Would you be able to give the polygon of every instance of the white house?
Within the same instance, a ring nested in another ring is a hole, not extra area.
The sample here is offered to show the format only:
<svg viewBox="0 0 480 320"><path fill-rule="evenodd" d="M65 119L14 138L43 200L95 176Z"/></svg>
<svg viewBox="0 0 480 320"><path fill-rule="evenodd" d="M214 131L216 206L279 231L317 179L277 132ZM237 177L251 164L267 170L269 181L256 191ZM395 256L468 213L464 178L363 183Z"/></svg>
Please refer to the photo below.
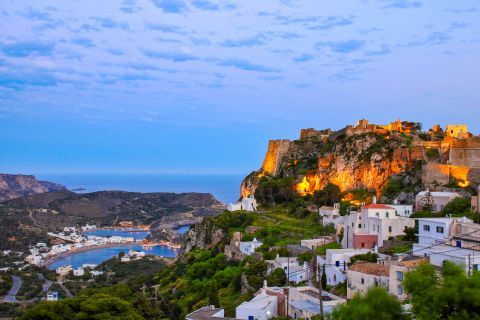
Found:
<svg viewBox="0 0 480 320"><path fill-rule="evenodd" d="M333 219L340 216L340 205L339 203L335 203L333 207L327 206L323 206L319 208L319 216L322 218L326 218Z"/></svg>
<svg viewBox="0 0 480 320"><path fill-rule="evenodd" d="M394 204L390 205L391 204L387 205L395 209L396 213L397 216L409 218L413 213L413 206L411 205L404 205Z"/></svg>
<svg viewBox="0 0 480 320"><path fill-rule="evenodd" d="M346 272L348 269L348 264L353 256L361 254L365 254L372 251L368 249L330 249L326 250L326 254L325 258L318 256L317 257L318 262L322 267L325 263L325 270L327 278L327 284L334 286L345 281L346 279Z"/></svg>
<svg viewBox="0 0 480 320"><path fill-rule="evenodd" d="M241 252L247 255L249 255L253 254L256 250L258 248L264 244L255 238L254 237L253 241L244 242L240 242L239 244L240 250Z"/></svg>
<svg viewBox="0 0 480 320"><path fill-rule="evenodd" d="M415 202L415 210L422 210L426 202L426 196L428 192L430 192L433 206L433 211L437 212L442 210L447 204L456 198L461 197L461 195L455 192L432 192L428 191L423 191L417 194Z"/></svg>
<svg viewBox="0 0 480 320"><path fill-rule="evenodd" d="M322 246L329 243L336 242L336 238L332 236L324 236L314 239L307 239L301 240L301 246L310 248L311 250L315 250L318 246Z"/></svg>
<svg viewBox="0 0 480 320"><path fill-rule="evenodd" d="M417 218L419 226L418 241L419 244L426 244L445 243L451 235L451 227L454 221L454 218Z"/></svg>
<svg viewBox="0 0 480 320"><path fill-rule="evenodd" d="M288 311L289 316L294 319L310 319L314 316L320 314L319 293L319 289L309 286L303 287L293 287L289 288ZM335 307L346 302L346 300L323 290L322 297L324 313L327 314L331 312Z"/></svg>
<svg viewBox="0 0 480 320"><path fill-rule="evenodd" d="M236 319L255 320L267 320L274 317L278 316L277 303L277 297L273 295L269 295L265 293L260 293L251 300L247 302L244 302L236 308Z"/></svg>
<svg viewBox="0 0 480 320"><path fill-rule="evenodd" d="M251 195L247 197L244 197L242 200L235 203L231 203L227 206L227 210L230 211L238 211L242 210L247 211L257 211L257 202L254 196L255 195Z"/></svg>
<svg viewBox="0 0 480 320"><path fill-rule="evenodd" d="M211 306L204 307L197 310L187 315L185 319L188 320L197 320L216 319L226 319L224 316L224 309L218 308L214 307L216 306L211 305Z"/></svg>
<svg viewBox="0 0 480 320"><path fill-rule="evenodd" d="M389 289L390 266L375 263L360 261L358 261L350 266L347 272L347 299L351 299L358 294L365 294L371 287L382 287L388 291Z"/></svg>
<svg viewBox="0 0 480 320"><path fill-rule="evenodd" d="M289 282L299 283L307 281L310 279L312 273L308 263L304 261L303 265L298 262L297 258L293 257L288 258L286 257L279 257L278 254L275 260L267 260L266 262L269 266L269 273L278 268L282 269L285 273Z"/></svg>
<svg viewBox="0 0 480 320"><path fill-rule="evenodd" d="M471 222L473 221L464 217L462 218L421 218L417 219L419 223L418 243L414 244L412 253L417 256L429 258L431 264L441 267L445 261L450 261L465 268L466 272L470 273L475 270L479 270L480 258L480 253L478 245L480 242L480 226Z"/></svg>
<svg viewBox="0 0 480 320"><path fill-rule="evenodd" d="M73 269L71 265L64 265L66 266L62 266L56 269L56 273L62 276L66 276L67 275L71 272L73 271Z"/></svg>
<svg viewBox="0 0 480 320"><path fill-rule="evenodd" d="M57 291L50 291L50 289L47 293L46 300L49 301L58 301L59 299L59 295Z"/></svg>
<svg viewBox="0 0 480 320"><path fill-rule="evenodd" d="M405 214L410 209L400 208L393 206L373 203L362 207L360 212L353 212L346 218L344 226L344 236L342 240L342 247L347 248L372 248L375 246L382 247L384 242L390 238L404 235L404 230L406 226L412 228L416 225L414 220L400 215L398 210L403 210L401 214Z"/></svg>

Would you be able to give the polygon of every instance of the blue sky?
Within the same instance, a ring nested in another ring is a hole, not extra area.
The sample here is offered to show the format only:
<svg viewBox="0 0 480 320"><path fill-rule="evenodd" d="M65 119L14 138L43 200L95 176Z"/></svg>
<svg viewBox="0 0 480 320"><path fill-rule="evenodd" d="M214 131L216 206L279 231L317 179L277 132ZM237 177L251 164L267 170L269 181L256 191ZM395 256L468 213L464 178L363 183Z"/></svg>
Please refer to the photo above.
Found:
<svg viewBox="0 0 480 320"><path fill-rule="evenodd" d="M479 90L480 76L480 0L443 1L399 0L294 0L174 0L60 1L3 1L0 5L0 171L30 173L85 172L246 173L260 166L269 139L296 137L300 128L307 127L338 129L363 117L381 124L398 118L419 121L428 127L434 124L467 123L475 134L479 132L480 104Z"/></svg>

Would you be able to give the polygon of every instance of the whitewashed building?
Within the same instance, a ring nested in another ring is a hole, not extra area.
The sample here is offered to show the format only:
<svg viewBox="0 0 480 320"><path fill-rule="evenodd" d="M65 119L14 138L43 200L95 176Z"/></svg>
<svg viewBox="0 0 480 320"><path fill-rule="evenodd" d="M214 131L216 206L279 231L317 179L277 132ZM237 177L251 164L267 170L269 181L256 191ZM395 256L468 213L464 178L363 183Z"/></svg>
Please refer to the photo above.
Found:
<svg viewBox="0 0 480 320"><path fill-rule="evenodd" d="M426 202L426 196L428 192L430 192L433 207L433 211L436 212L441 211L449 203L456 198L462 197L461 195L455 192L431 192L427 190L428 191L423 191L417 194L415 201L415 210L422 210Z"/></svg>
<svg viewBox="0 0 480 320"><path fill-rule="evenodd" d="M239 243L239 247L241 252L247 255L249 255L253 254L256 250L258 248L264 244L255 238L254 237L253 241L241 242Z"/></svg>
<svg viewBox="0 0 480 320"><path fill-rule="evenodd" d="M227 210L230 211L242 211L240 210L249 211L257 211L257 202L254 196L255 195L251 195L247 197L244 197L242 200L235 203L231 203L227 206Z"/></svg>
<svg viewBox="0 0 480 320"><path fill-rule="evenodd" d="M315 250L318 246L322 246L329 243L336 242L336 238L332 236L324 236L314 239L307 239L301 240L301 246L310 248L311 250Z"/></svg>
<svg viewBox="0 0 480 320"><path fill-rule="evenodd" d="M288 311L289 316L294 319L310 319L314 316L320 314L319 291L316 287L306 286L304 287L293 287L289 288ZM322 297L324 314L329 314L336 307L346 302L346 300L323 290Z"/></svg>
<svg viewBox="0 0 480 320"><path fill-rule="evenodd" d="M346 272L348 269L348 264L353 256L361 254L365 254L372 251L368 249L355 249L330 249L326 250L326 254L325 258L317 255L317 262L322 266L325 264L325 269L327 280L327 284L334 286L341 283L346 281Z"/></svg>
<svg viewBox="0 0 480 320"><path fill-rule="evenodd" d="M350 266L347 272L347 299L351 299L358 294L366 294L369 289L373 287L380 287L386 289L388 292L389 288L390 266L375 263L360 261L358 261Z"/></svg>
<svg viewBox="0 0 480 320"><path fill-rule="evenodd" d="M241 303L236 309L236 319L240 319L249 320L253 319L256 320L267 320L277 316L278 315L277 304L277 297L273 295L269 295L262 292L249 301Z"/></svg>
<svg viewBox="0 0 480 320"><path fill-rule="evenodd" d="M311 278L312 272L307 262L299 263L296 257L281 257L277 256L275 260L267 260L265 261L269 266L268 272L271 272L278 268L282 269L285 273L289 282L293 282L297 284L303 282L307 281Z"/></svg>
<svg viewBox="0 0 480 320"><path fill-rule="evenodd" d="M58 301L59 299L59 293L56 291L50 291L50 289L47 293L46 300L49 301Z"/></svg>
<svg viewBox="0 0 480 320"><path fill-rule="evenodd" d="M56 273L62 276L66 276L67 275L71 272L73 272L73 269L71 265L64 265L66 266L62 266L56 269Z"/></svg>

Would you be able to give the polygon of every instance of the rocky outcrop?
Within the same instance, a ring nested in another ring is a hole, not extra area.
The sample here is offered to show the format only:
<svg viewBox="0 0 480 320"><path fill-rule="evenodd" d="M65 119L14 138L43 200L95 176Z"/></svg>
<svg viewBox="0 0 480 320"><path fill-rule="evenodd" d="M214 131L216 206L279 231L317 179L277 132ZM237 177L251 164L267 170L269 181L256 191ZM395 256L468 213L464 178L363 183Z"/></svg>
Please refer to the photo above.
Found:
<svg viewBox="0 0 480 320"><path fill-rule="evenodd" d="M17 198L30 195L43 193L55 191L65 190L65 187L61 185L49 182L39 181L32 175L8 174L0 174L0 202Z"/></svg>
<svg viewBox="0 0 480 320"><path fill-rule="evenodd" d="M379 195L391 177L408 172L410 174L416 170L417 164L422 162L423 156L421 147L413 145L409 139L402 135L394 134L387 136L369 133L337 139L334 143L316 140L298 140L287 143L276 141L269 143L269 150L261 170L251 173L242 183L241 195L246 195L255 192L260 180L265 176L278 178L287 177L293 178L296 183L293 187L301 194L310 194L317 190L322 190L329 182L338 185L342 191L361 189L376 190ZM266 172L265 167L275 169ZM421 174L415 177L421 180Z"/></svg>
<svg viewBox="0 0 480 320"><path fill-rule="evenodd" d="M226 236L222 229L215 226L212 220L208 218L204 218L202 222L196 225L186 234L185 238L184 243L177 258L181 260L184 257L189 253L196 249L208 250L216 246L225 240Z"/></svg>

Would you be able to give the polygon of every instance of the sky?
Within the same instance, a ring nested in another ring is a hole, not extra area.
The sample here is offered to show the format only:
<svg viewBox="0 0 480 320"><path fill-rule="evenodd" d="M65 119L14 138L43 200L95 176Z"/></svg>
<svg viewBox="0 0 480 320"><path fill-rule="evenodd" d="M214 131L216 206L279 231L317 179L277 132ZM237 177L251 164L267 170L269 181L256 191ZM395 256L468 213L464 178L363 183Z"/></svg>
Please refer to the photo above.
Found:
<svg viewBox="0 0 480 320"><path fill-rule="evenodd" d="M3 0L0 4L0 173L158 173L243 174L259 168L270 139L297 139L300 128L339 129L362 118L381 124L400 119L422 122L425 129L435 124L466 123L474 134L480 133L480 0L241 0L101 0L15 1Z"/></svg>

